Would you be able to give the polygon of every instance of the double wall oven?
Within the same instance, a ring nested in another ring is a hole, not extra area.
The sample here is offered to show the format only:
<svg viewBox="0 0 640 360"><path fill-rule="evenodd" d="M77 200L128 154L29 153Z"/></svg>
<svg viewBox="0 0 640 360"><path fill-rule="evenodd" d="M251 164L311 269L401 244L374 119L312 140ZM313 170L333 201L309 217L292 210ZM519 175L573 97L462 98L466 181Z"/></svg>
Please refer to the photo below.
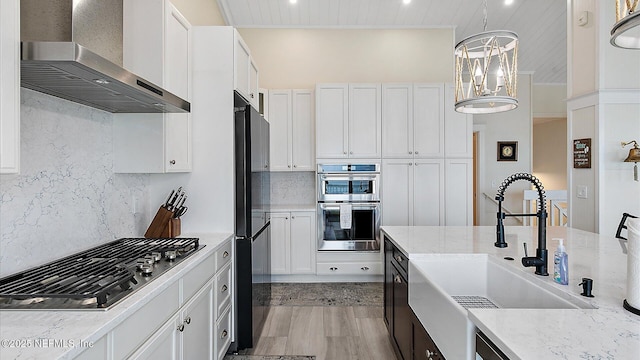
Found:
<svg viewBox="0 0 640 360"><path fill-rule="evenodd" d="M379 235L380 219L380 164L317 164L317 197L318 251L379 251L380 247Z"/></svg>

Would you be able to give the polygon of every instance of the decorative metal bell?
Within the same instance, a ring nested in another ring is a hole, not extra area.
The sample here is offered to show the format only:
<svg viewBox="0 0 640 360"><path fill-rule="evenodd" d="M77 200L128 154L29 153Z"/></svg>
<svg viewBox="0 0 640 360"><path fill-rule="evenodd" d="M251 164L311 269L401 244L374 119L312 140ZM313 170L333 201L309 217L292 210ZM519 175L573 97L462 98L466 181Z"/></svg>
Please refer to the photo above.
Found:
<svg viewBox="0 0 640 360"><path fill-rule="evenodd" d="M626 147L625 146L630 144L634 144L634 146L629 152L628 157L623 161L626 162L634 162L634 180L639 182L638 177L638 168L637 163L640 162L640 147L637 142L634 140L633 141L627 142L622 142L622 147Z"/></svg>

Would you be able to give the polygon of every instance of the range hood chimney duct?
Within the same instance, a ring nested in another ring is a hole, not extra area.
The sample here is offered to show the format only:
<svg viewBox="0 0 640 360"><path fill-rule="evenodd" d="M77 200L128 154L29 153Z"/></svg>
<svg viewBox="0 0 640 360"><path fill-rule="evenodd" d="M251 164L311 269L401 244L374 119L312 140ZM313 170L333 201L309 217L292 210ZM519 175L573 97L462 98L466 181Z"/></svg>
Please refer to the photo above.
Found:
<svg viewBox="0 0 640 360"><path fill-rule="evenodd" d="M122 68L123 48L122 41L123 0L21 0L21 86L51 95L113 113L149 113L190 112L190 103L152 83Z"/></svg>

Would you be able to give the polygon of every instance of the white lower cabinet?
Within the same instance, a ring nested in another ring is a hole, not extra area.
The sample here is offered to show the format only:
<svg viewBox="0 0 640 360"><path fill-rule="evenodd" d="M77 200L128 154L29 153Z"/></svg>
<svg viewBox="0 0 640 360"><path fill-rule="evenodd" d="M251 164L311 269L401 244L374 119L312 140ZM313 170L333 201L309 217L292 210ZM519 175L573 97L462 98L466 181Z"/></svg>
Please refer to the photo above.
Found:
<svg viewBox="0 0 640 360"><path fill-rule="evenodd" d="M270 214L271 226L271 271L273 275L296 274L316 274L316 255L315 226L315 212L307 211L301 211L299 212L279 212Z"/></svg>
<svg viewBox="0 0 640 360"><path fill-rule="evenodd" d="M381 252L319 252L317 256L317 275L351 276L355 275L359 276L366 275L380 275L384 273Z"/></svg>

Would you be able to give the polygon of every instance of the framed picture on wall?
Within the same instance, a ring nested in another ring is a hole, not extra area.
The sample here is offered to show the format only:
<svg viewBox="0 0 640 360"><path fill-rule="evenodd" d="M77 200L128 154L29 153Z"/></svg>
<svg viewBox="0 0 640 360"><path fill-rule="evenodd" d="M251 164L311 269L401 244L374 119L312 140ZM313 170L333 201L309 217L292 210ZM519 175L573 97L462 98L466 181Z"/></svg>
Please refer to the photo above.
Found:
<svg viewBox="0 0 640 360"><path fill-rule="evenodd" d="M497 141L497 161L517 161L517 147L518 141Z"/></svg>

